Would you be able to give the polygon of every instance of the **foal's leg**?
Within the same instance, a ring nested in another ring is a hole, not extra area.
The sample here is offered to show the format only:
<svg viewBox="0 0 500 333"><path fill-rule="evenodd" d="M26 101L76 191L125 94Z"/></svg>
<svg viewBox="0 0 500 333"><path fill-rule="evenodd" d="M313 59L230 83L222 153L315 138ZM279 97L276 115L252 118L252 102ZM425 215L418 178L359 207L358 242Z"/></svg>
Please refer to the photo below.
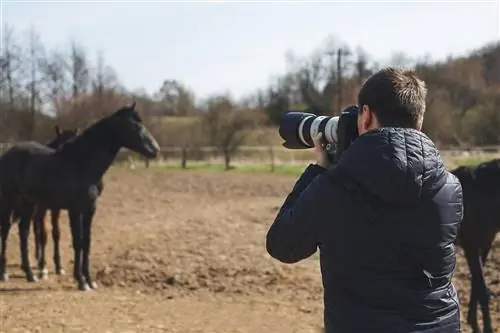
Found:
<svg viewBox="0 0 500 333"><path fill-rule="evenodd" d="M489 301L494 293L486 286L486 282L484 285L487 308L485 308L481 302L483 318L483 329L484 333L493 332L492 327L491 320L489 312ZM486 246L482 249L481 254L481 265L483 269L492 246L492 244L495 238L496 233L492 233L489 238ZM484 282L484 277L483 280Z"/></svg>
<svg viewBox="0 0 500 333"><path fill-rule="evenodd" d="M82 252L82 215L79 210L69 209L69 215L71 231L73 243L74 255L74 263L73 276L77 283L79 290L86 291L91 290L82 274L81 264Z"/></svg>
<svg viewBox="0 0 500 333"><path fill-rule="evenodd" d="M6 258L7 240L11 225L10 214L11 216L11 211L5 207L0 207L0 235L1 239L0 260L0 281L7 281L9 277L6 271L6 265L7 261Z"/></svg>
<svg viewBox="0 0 500 333"><path fill-rule="evenodd" d="M36 217L37 211L36 213L37 209L36 207L35 210L34 215L32 220L33 224L33 232L35 248L35 257L38 263L40 255L40 246L39 236L40 238Z"/></svg>
<svg viewBox="0 0 500 333"><path fill-rule="evenodd" d="M29 257L28 240L31 222L31 219L33 215L34 205L29 203L23 204L22 215L19 222L19 234L20 242L21 262L21 266L23 271L25 272L26 278L29 282L36 282L37 280L36 276L34 275L30 264Z"/></svg>
<svg viewBox="0 0 500 333"><path fill-rule="evenodd" d="M484 244L480 251L481 263L482 270L483 269L492 246L493 241L495 237L496 233L490 233L487 239L482 242ZM469 304L469 309L468 318L471 318L470 321L477 321L477 319L474 319L476 315L477 311L478 296L477 292L473 289L471 284L471 294ZM489 300L493 294L490 289L486 287L486 291L488 299Z"/></svg>
<svg viewBox="0 0 500 333"><path fill-rule="evenodd" d="M83 257L82 268L83 274L89 286L93 289L97 289L97 284L92 280L90 272L90 267L89 258L91 246L91 232L93 219L95 212L95 205L89 209L83 214L82 223L83 235L82 240L83 240L82 244L83 248Z"/></svg>
<svg viewBox="0 0 500 333"><path fill-rule="evenodd" d="M35 230L37 255L36 256L38 264L39 277L43 279L47 279L48 273L46 268L45 253L45 248L47 241L45 219L46 211L45 207L37 206L35 207L35 211L33 215L33 222Z"/></svg>
<svg viewBox="0 0 500 333"><path fill-rule="evenodd" d="M489 309L489 297L485 283L479 252L479 251L475 249L473 250L464 248L464 250L471 274L471 294L467 319L468 323L471 327L474 333L480 332L477 320L477 300L479 300L483 316L484 333L493 333Z"/></svg>
<svg viewBox="0 0 500 333"><path fill-rule="evenodd" d="M496 234L495 232L489 239L488 238L487 244L481 251L481 263L483 268L484 268L487 258L492 246L492 244L495 238ZM493 294L493 293L488 287L487 290L487 291L490 298Z"/></svg>
<svg viewBox="0 0 500 333"><path fill-rule="evenodd" d="M52 234L54 250L53 257L55 267L55 271L57 275L65 275L65 272L61 265L60 246L60 224L59 226L60 211L59 209L55 209L51 211Z"/></svg>

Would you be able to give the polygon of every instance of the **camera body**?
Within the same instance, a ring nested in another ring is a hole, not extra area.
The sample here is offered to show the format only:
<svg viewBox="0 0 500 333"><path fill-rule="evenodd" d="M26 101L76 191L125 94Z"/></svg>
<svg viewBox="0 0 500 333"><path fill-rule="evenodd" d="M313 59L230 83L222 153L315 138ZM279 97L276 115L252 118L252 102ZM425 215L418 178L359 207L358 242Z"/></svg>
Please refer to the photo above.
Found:
<svg viewBox="0 0 500 333"><path fill-rule="evenodd" d="M339 116L318 116L313 113L292 111L285 114L279 128L279 134L284 141L283 146L289 149L306 149L314 147L313 139L319 132L323 133L323 138L325 142L325 148L328 154L329 159L332 164L337 164L342 154L358 136L357 119L359 112L359 107L356 105L351 105L342 111Z"/></svg>

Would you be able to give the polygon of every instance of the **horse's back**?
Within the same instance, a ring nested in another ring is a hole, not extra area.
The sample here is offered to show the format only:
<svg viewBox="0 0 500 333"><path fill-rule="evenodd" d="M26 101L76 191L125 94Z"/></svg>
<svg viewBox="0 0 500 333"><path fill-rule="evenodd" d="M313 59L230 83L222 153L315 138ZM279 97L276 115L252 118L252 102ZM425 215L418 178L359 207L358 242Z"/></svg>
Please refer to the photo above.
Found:
<svg viewBox="0 0 500 333"><path fill-rule="evenodd" d="M496 230L500 229L500 160L495 159L472 166L461 166L451 171L460 181L463 189L464 217L461 228L461 233L487 234L485 232L481 232L480 229L489 230Z"/></svg>
<svg viewBox="0 0 500 333"><path fill-rule="evenodd" d="M25 159L31 156L42 155L48 155L52 154L55 150L35 141L27 141L15 144L6 151L0 158L0 163L4 164L7 163L21 163L25 162Z"/></svg>

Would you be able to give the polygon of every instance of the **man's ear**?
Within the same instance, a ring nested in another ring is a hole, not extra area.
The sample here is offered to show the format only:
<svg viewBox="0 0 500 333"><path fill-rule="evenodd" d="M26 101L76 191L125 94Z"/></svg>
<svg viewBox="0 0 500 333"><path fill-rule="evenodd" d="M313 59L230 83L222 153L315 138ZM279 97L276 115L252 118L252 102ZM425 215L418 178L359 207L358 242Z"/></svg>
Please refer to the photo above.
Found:
<svg viewBox="0 0 500 333"><path fill-rule="evenodd" d="M362 105L360 108L358 116L358 122L357 124L358 128L358 132L360 135L364 133L368 130L370 124L370 120L371 114L369 107L366 105Z"/></svg>
<svg viewBox="0 0 500 333"><path fill-rule="evenodd" d="M60 129L58 125L57 125L54 127L56 135L59 136L61 133Z"/></svg>

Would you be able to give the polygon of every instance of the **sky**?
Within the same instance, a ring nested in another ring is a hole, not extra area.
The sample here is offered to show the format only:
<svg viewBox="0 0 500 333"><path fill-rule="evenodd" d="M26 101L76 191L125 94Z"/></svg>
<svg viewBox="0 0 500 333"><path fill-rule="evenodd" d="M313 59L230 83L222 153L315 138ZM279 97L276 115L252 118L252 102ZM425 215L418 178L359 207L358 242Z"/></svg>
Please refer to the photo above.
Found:
<svg viewBox="0 0 500 333"><path fill-rule="evenodd" d="M353 47L361 46L376 60L386 61L393 52L404 52L415 58L430 54L433 59L442 59L449 55L460 55L500 38L500 9L498 1L438 2L401 0L397 2L367 1L332 2L298 1L261 2L257 3L233 1L204 3L200 2L132 1L109 2L87 1L43 1L1 0L1 19L19 32L35 26L46 46L61 48L67 47L69 40L75 39L84 45L91 56L102 50L106 60L116 71L121 82L129 89L144 89L150 93L157 91L165 79L176 79L187 85L201 98L212 94L230 92L236 97L242 97L268 85L274 76L286 72L286 51L292 51L299 56L306 56L322 45L329 36Z"/></svg>

